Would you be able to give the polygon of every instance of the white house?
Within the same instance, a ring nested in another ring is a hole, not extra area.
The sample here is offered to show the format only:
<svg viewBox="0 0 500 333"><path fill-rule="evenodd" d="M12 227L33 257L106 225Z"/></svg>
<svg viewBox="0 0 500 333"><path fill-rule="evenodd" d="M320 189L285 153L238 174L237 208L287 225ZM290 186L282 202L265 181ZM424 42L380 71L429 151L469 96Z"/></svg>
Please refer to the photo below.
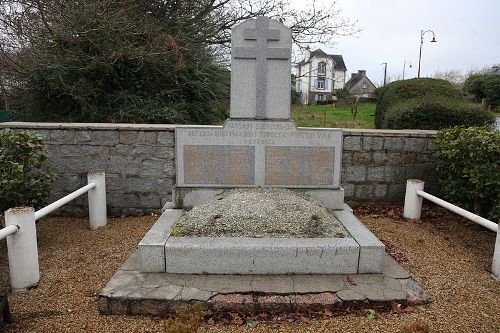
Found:
<svg viewBox="0 0 500 333"><path fill-rule="evenodd" d="M304 59L297 64L296 80L295 87L299 100L304 104L314 104L319 101L325 101L334 99L335 91L344 87L346 75L346 67L342 55L335 55L326 53L320 49L311 52L306 50Z"/></svg>

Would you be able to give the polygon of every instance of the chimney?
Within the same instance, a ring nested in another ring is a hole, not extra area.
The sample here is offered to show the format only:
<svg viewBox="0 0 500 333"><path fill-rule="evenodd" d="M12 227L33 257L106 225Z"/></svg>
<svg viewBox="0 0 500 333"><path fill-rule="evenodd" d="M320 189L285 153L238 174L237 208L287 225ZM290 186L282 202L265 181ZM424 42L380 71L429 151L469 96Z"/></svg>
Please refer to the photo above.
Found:
<svg viewBox="0 0 500 333"><path fill-rule="evenodd" d="M304 52L304 61L307 62L309 60L310 56L310 48L308 47L307 46Z"/></svg>
<svg viewBox="0 0 500 333"><path fill-rule="evenodd" d="M363 77L366 76L366 70L358 70L358 74Z"/></svg>
<svg viewBox="0 0 500 333"><path fill-rule="evenodd" d="M355 77L357 74L358 73L351 73L351 79Z"/></svg>

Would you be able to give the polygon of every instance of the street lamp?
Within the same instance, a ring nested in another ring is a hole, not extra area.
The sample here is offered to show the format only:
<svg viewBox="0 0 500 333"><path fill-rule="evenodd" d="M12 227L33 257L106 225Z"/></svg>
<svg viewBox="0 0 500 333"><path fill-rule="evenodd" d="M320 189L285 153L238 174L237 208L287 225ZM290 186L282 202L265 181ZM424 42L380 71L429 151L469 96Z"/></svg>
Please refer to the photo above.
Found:
<svg viewBox="0 0 500 333"><path fill-rule="evenodd" d="M424 35L428 32L431 32L433 36L431 41L432 43L437 42L435 38L435 33L431 30L427 30L425 31L421 30L421 37L420 48L419 59L418 72L418 76L416 77L420 78L421 59L422 51L422 47L424 39Z"/></svg>
<svg viewBox="0 0 500 333"><path fill-rule="evenodd" d="M409 64L409 68L412 68L412 63L410 61L406 61L405 59L404 63L402 77L403 81L405 78L405 68L407 63Z"/></svg>

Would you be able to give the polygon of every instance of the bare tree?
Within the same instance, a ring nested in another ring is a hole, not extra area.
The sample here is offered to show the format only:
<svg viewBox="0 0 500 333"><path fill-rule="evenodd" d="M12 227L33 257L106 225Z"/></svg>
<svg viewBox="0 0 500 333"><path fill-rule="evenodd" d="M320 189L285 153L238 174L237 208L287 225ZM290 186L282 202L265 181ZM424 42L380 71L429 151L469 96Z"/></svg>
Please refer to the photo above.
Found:
<svg viewBox="0 0 500 333"><path fill-rule="evenodd" d="M437 71L430 76L433 78L446 80L455 86L461 88L463 85L466 77L465 76L460 70L454 69L450 69L452 70Z"/></svg>

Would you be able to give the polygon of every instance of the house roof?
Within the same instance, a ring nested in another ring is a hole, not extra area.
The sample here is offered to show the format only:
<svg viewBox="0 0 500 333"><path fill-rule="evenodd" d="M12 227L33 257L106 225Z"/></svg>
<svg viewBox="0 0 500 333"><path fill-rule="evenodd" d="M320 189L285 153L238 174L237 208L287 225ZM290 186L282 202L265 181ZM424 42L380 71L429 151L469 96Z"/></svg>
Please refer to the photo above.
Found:
<svg viewBox="0 0 500 333"><path fill-rule="evenodd" d="M319 58L330 58L334 61L335 65L335 69L341 70L343 71L347 71L342 55L328 54L321 50L322 49L316 49L318 50L311 51L310 54L308 61L303 60L298 63L299 67L309 62L315 56Z"/></svg>
<svg viewBox="0 0 500 333"><path fill-rule="evenodd" d="M366 73L364 74L362 74L358 72L359 73L354 74L344 85L345 89L349 90L362 80L364 78L366 78L375 88L375 86L371 81L366 75Z"/></svg>

